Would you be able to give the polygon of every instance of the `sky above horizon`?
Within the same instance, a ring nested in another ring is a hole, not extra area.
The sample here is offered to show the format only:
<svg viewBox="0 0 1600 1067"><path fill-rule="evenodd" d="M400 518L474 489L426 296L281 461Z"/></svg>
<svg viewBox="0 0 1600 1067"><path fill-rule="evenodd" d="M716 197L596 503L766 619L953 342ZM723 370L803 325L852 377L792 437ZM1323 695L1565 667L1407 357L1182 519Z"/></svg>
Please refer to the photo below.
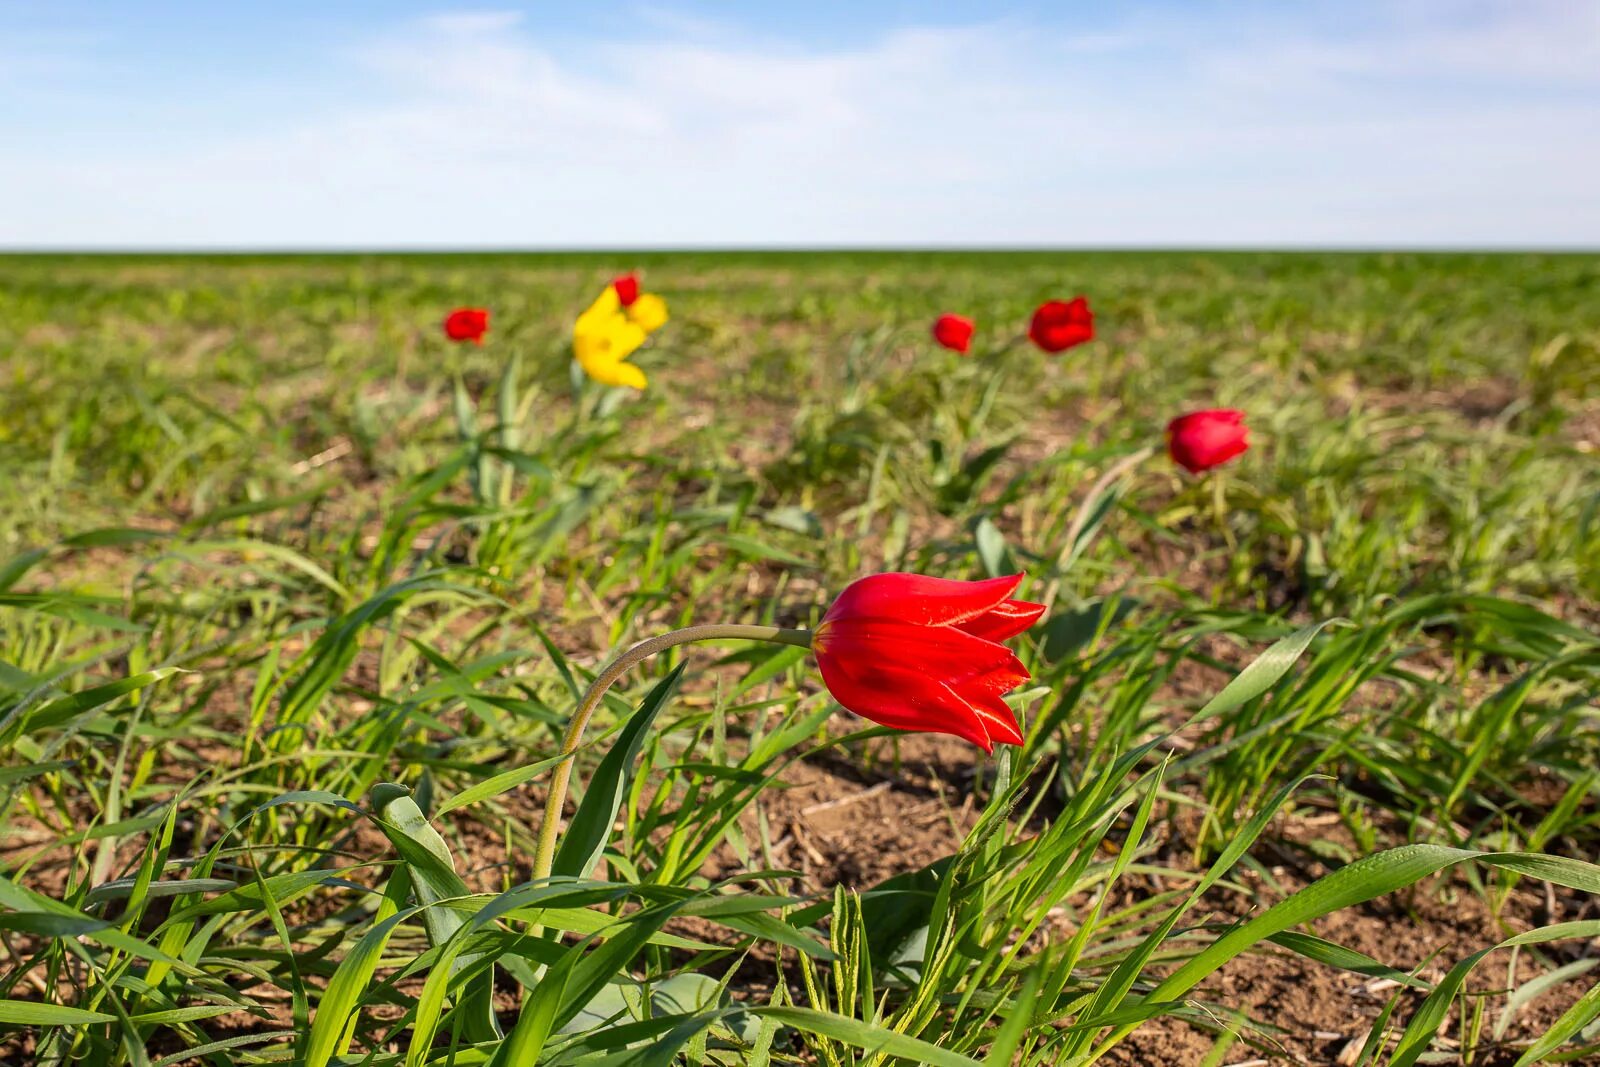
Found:
<svg viewBox="0 0 1600 1067"><path fill-rule="evenodd" d="M402 0L247 4L97 0L0 0L0 248L553 248L935 246L1600 247L1600 0L1310 0L1306 3L1150 0L1121 3L708 2L459 5Z"/></svg>

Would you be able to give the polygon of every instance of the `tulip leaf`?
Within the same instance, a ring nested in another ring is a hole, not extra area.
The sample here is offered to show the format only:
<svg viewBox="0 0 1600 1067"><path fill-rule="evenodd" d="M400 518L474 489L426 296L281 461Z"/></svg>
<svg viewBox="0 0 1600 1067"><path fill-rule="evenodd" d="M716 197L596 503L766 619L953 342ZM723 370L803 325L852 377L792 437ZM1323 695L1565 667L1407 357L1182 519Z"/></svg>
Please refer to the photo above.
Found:
<svg viewBox="0 0 1600 1067"><path fill-rule="evenodd" d="M1004 536L998 528L988 517L979 520L974 529L974 542L980 560L990 577L999 577L1016 573L1018 569L1008 547Z"/></svg>
<svg viewBox="0 0 1600 1067"><path fill-rule="evenodd" d="M552 864L551 874L583 878L602 854L631 779L632 768L648 731L679 683L684 668L681 664L652 689L619 734L592 777L575 814L562 838Z"/></svg>
<svg viewBox="0 0 1600 1067"><path fill-rule="evenodd" d="M27 551L11 558L0 564L0 593L10 589L36 564L48 554L48 550L40 548Z"/></svg>
<svg viewBox="0 0 1600 1067"><path fill-rule="evenodd" d="M1106 487L1096 496L1084 502L1078 516L1071 543L1067 547L1059 566L1060 573L1064 574L1070 571L1094 541L1101 528L1120 500L1126 486L1124 481L1116 481Z"/></svg>
<svg viewBox="0 0 1600 1067"><path fill-rule="evenodd" d="M442 816L455 809L470 806L499 796L523 784L559 763L562 757L556 756L505 772L480 782L447 799L438 806L435 812L436 816Z"/></svg>
<svg viewBox="0 0 1600 1067"><path fill-rule="evenodd" d="M403 786L383 784L373 789L373 800L380 810L380 827L407 864L417 904L424 907L423 918L431 946L444 946L468 920L468 916L448 907L429 906L450 898L469 896L469 891L455 870L448 846ZM493 1040L501 1037L493 1010L491 969L474 980L462 999L466 1011L467 1031L472 1040ZM454 972L465 970L478 960L478 955L463 954L454 961Z"/></svg>
<svg viewBox="0 0 1600 1067"><path fill-rule="evenodd" d="M554 1026L561 1031L582 1014L596 1015L605 1006L615 1007L615 1002L628 1003L631 987L617 984L614 980L633 960L667 921L678 912L686 901L682 900L643 909L627 916L620 929L612 933L597 947L581 956L572 968L570 976L564 983L559 1007L553 1013Z"/></svg>
<svg viewBox="0 0 1600 1067"><path fill-rule="evenodd" d="M1070 657L1089 644L1102 632L1117 625L1127 618L1139 604L1137 600L1125 597L1092 600L1078 610L1058 610L1053 612L1041 628L1045 644L1045 656L1052 661L1059 661Z"/></svg>
<svg viewBox="0 0 1600 1067"><path fill-rule="evenodd" d="M803 1031L830 1038L872 1052L902 1058L907 1061L934 1067L981 1067L978 1061L955 1051L945 1049L916 1038L838 1014L800 1007L772 1006L749 1008L750 1014L773 1019Z"/></svg>
<svg viewBox="0 0 1600 1067"><path fill-rule="evenodd" d="M939 888L957 857L945 856L922 868L892 876L862 893L860 901L862 924L867 933L867 945L871 959L886 961L888 968L907 980L915 981L924 954L930 920ZM826 915L831 907L826 903L818 903L795 911L783 921L803 929Z"/></svg>
<svg viewBox="0 0 1600 1067"><path fill-rule="evenodd" d="M580 956L580 952L568 950L545 973L532 988L524 1003L516 1024L490 1060L490 1067L518 1067L522 1064L536 1062L553 1029L556 1012L560 1008L573 967Z"/></svg>
<svg viewBox="0 0 1600 1067"><path fill-rule="evenodd" d="M1582 1030L1600 1013L1600 984L1596 984L1578 999L1544 1034L1525 1050L1513 1067L1524 1067L1544 1061L1564 1043ZM1592 1034L1585 1035L1592 1040Z"/></svg>
<svg viewBox="0 0 1600 1067"><path fill-rule="evenodd" d="M63 539L60 543L63 547L76 548L109 547L118 547L160 540L171 535L163 531L133 528L102 528L87 531Z"/></svg>
<svg viewBox="0 0 1600 1067"><path fill-rule="evenodd" d="M1316 936L1294 931L1285 931L1271 936L1266 940L1321 964L1370 977L1388 980L1400 986L1426 991L1432 988L1429 983L1406 972L1385 964L1363 953Z"/></svg>
<svg viewBox="0 0 1600 1067"><path fill-rule="evenodd" d="M178 667L162 667L61 697L23 714L18 729L28 732L60 727L83 713L98 708L123 696L161 681L180 671Z"/></svg>
<svg viewBox="0 0 1600 1067"><path fill-rule="evenodd" d="M398 912L374 924L339 964L325 990L308 1035L304 1061L307 1067L323 1067L330 1063L354 1024L354 1015L359 1009L361 997L377 968L382 951L397 926L410 916L410 912Z"/></svg>
<svg viewBox="0 0 1600 1067"><path fill-rule="evenodd" d="M824 537L825 531L822 522L813 511L794 505L767 510L762 518L768 525L817 538Z"/></svg>
<svg viewBox="0 0 1600 1067"><path fill-rule="evenodd" d="M1272 645L1236 676L1197 713L1193 721L1200 721L1224 715L1264 693L1281 679L1305 652L1315 637L1327 626L1347 622L1343 619L1328 619L1302 628Z"/></svg>
<svg viewBox="0 0 1600 1067"><path fill-rule="evenodd" d="M0 1000L0 1024L32 1027L37 1026L80 1026L86 1024L116 1021L116 1016L66 1005L16 1000Z"/></svg>

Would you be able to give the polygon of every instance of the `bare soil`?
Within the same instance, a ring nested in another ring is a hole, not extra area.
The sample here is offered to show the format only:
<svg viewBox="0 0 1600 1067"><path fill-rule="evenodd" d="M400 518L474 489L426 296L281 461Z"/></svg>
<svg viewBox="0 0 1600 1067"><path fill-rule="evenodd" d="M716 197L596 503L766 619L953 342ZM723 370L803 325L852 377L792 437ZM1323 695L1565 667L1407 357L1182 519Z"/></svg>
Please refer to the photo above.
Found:
<svg viewBox="0 0 1600 1067"><path fill-rule="evenodd" d="M784 855L816 891L840 884L862 889L952 853L976 817L972 788L973 753L958 740L918 736L899 742L899 769L886 760L867 772L845 762L809 761L790 769L791 787L763 798L771 826L783 828ZM1254 1026L1221 1062L1228 1064L1336 1064L1352 1062L1393 990L1392 983L1340 971L1271 946L1235 960L1197 989L1195 1000L1246 1012ZM1523 881L1495 914L1461 872L1330 915L1308 931L1435 982L1459 959L1516 933L1549 923L1597 917L1596 901L1580 894ZM1252 896L1218 888L1191 914L1215 923L1248 917L1332 870L1293 846L1306 839L1340 840L1343 830L1313 811L1282 819L1253 853L1282 888L1275 890L1248 870L1234 878L1257 889ZM1147 1023L1103 1062L1144 1067L1183 1067L1202 1061L1217 1037L1183 1021L1160 1019ZM1542 962L1531 953L1493 955L1469 978L1467 989L1490 996L1491 1020L1497 1019L1506 992L1562 964L1600 952L1600 942L1544 945ZM1511 1064L1517 1039L1540 1033L1587 989L1587 979L1561 983L1524 1007L1504 1033L1505 1050L1485 1039L1474 1064ZM1174 822L1155 859L1180 866L1191 853L1185 827ZM1436 1047L1449 1048L1458 1034L1459 1017L1452 1011ZM1402 1027L1422 998L1407 992L1395 1016Z"/></svg>

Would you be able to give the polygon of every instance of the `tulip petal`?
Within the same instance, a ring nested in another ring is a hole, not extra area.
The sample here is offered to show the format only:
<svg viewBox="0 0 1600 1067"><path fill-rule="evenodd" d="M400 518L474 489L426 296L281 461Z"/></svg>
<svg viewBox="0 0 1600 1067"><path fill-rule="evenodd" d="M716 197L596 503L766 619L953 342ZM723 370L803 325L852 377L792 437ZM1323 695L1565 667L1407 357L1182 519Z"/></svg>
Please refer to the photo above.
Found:
<svg viewBox="0 0 1600 1067"><path fill-rule="evenodd" d="M630 307L639 296L639 283L637 275L632 272L617 276L612 282L610 288L616 292L620 304L624 307Z"/></svg>
<svg viewBox="0 0 1600 1067"><path fill-rule="evenodd" d="M1237 425L1243 422L1246 413L1239 409L1208 409L1203 411L1191 412L1174 418L1167 424L1167 434L1176 433L1191 425L1203 425L1209 423L1221 423L1229 425Z"/></svg>
<svg viewBox="0 0 1600 1067"><path fill-rule="evenodd" d="M986 730L994 741L1021 745L1022 735L1014 714L1002 696L1027 680L1027 675L1020 678L1008 671L996 671L989 674L961 681L952 686L960 697L967 701L984 722Z"/></svg>
<svg viewBox="0 0 1600 1067"><path fill-rule="evenodd" d="M627 306L625 313L628 320L640 328L647 334L656 331L666 323L669 317L666 303L660 296L650 293L640 293L631 305Z"/></svg>
<svg viewBox="0 0 1600 1067"><path fill-rule="evenodd" d="M1006 702L998 695L981 691L970 691L963 686L957 690L957 694L967 700L984 725L986 731L992 740L998 743L1021 745L1024 739L1014 713Z"/></svg>
<svg viewBox="0 0 1600 1067"><path fill-rule="evenodd" d="M1008 664L994 669L972 674L950 683L966 697L980 692L998 696L1009 692L1030 679L1030 675L1018 665L1014 667Z"/></svg>
<svg viewBox="0 0 1600 1067"><path fill-rule="evenodd" d="M1015 654L1006 646L985 640L951 626L919 626L893 619L854 617L823 622L813 646L827 650L838 649L851 663L892 664L950 685L981 679L1009 679L1008 689L1031 677Z"/></svg>
<svg viewBox="0 0 1600 1067"><path fill-rule="evenodd" d="M878 724L904 730L951 734L977 744L987 752L992 751L993 743L983 721L971 705L948 686L915 671L884 663L869 664L865 670L848 671L839 659L819 651L818 663L829 692L841 706Z"/></svg>
<svg viewBox="0 0 1600 1067"><path fill-rule="evenodd" d="M574 328L577 333L594 329L621 314L621 302L614 288L609 285L578 318Z"/></svg>
<svg viewBox="0 0 1600 1067"><path fill-rule="evenodd" d="M842 590L824 619L859 618L886 618L917 626L954 626L975 619L1004 602L1022 579L1021 574L978 581L951 580L920 575L889 572L859 579Z"/></svg>
<svg viewBox="0 0 1600 1067"><path fill-rule="evenodd" d="M647 386L647 379L643 372L635 365L627 362L610 362L586 366L585 370L589 377L600 384L616 387L626 387L643 391Z"/></svg>
<svg viewBox="0 0 1600 1067"><path fill-rule="evenodd" d="M1008 599L980 616L959 624L956 628L990 642L998 642L1014 637L1030 628L1046 611L1045 605L1023 601Z"/></svg>
<svg viewBox="0 0 1600 1067"><path fill-rule="evenodd" d="M637 325L630 322L619 312L604 316L594 316L592 307L574 328L573 341L574 355L588 376L601 384L627 387L643 390L648 382L640 369L622 361L644 344L646 333Z"/></svg>

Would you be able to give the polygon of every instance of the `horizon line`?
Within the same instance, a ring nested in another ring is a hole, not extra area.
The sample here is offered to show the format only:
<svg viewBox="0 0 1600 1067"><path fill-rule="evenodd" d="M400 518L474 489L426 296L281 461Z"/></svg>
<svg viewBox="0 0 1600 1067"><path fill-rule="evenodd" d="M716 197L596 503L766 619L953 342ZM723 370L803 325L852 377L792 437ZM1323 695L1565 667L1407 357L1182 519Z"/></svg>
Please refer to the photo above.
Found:
<svg viewBox="0 0 1600 1067"><path fill-rule="evenodd" d="M1247 244L1204 243L1190 244L1131 243L1127 244L952 244L948 245L880 244L825 244L589 245L494 245L472 246L444 245L204 245L188 246L46 245L0 246L0 257L99 256L281 256L285 257L419 255L460 256L487 255L553 255L810 254L848 253L997 254L1235 253L1374 254L1399 253L1428 254L1531 254L1600 255L1600 244L1469 244L1411 243L1401 242L1390 245L1329 243Z"/></svg>

